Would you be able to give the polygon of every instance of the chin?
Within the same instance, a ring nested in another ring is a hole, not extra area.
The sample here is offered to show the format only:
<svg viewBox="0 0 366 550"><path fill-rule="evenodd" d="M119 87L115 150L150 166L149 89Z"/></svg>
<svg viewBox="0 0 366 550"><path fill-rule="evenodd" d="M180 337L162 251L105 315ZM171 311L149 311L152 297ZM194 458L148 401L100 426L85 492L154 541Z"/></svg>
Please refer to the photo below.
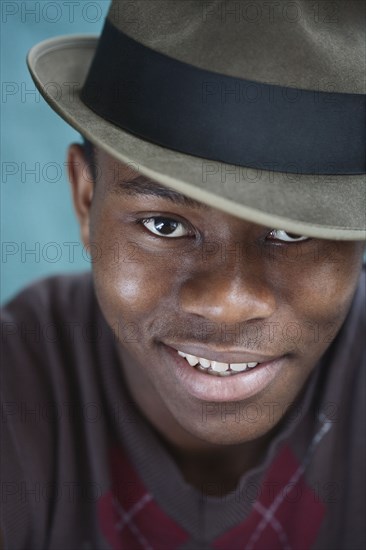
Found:
<svg viewBox="0 0 366 550"><path fill-rule="evenodd" d="M257 422L251 424L244 420L236 421L234 417L228 417L225 421L220 418L215 420L207 420L206 423L203 419L197 424L190 423L185 419L176 418L177 422L188 432L194 437L206 443L219 446L234 445L238 445L255 440L264 436L273 429L273 425L259 426Z"/></svg>

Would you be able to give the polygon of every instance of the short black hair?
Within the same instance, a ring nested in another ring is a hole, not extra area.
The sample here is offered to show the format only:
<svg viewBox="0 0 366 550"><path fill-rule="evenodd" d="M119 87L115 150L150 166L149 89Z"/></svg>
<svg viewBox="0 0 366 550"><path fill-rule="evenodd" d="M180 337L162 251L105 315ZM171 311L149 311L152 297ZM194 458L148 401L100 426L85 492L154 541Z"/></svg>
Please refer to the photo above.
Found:
<svg viewBox="0 0 366 550"><path fill-rule="evenodd" d="M97 169L95 149L95 145L84 136L83 137L82 135L84 152L87 163L88 166L93 179L94 185L96 182L96 175Z"/></svg>

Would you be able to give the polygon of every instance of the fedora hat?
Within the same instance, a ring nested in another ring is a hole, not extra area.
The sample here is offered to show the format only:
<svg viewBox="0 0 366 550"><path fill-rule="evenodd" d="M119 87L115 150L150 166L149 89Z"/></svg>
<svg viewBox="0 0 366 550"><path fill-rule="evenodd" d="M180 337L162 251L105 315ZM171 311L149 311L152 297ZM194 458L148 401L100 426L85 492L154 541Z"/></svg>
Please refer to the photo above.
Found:
<svg viewBox="0 0 366 550"><path fill-rule="evenodd" d="M343 0L312 2L305 0L269 2L265 0L237 1L162 0L113 0L101 36L62 36L44 41L32 47L27 58L28 66L37 87L51 107L71 125L93 143L124 163L133 163L140 173L197 200L248 221L302 235L327 239L362 240L366 238L365 77L366 42L365 37L365 3L358 0Z"/></svg>

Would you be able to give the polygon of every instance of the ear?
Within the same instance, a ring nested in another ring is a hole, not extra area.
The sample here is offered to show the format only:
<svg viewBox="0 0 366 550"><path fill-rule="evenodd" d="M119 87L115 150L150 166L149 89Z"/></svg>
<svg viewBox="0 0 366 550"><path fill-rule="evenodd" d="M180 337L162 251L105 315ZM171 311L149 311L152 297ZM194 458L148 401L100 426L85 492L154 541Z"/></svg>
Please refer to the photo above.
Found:
<svg viewBox="0 0 366 550"><path fill-rule="evenodd" d="M83 147L78 144L73 144L69 146L67 158L68 174L71 187L74 208L79 221L81 237L85 247L89 246L90 234L89 236L90 220L90 213L94 190L94 185L93 178L86 160Z"/></svg>

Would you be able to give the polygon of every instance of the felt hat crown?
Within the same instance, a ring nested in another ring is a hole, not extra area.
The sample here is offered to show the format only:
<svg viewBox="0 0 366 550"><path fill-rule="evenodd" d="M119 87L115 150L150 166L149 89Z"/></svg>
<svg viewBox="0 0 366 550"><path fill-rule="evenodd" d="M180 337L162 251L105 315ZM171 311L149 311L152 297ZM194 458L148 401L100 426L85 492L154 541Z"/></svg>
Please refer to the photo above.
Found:
<svg viewBox="0 0 366 550"><path fill-rule="evenodd" d="M357 0L337 0L330 2L310 2L306 0L268 2L264 0L239 1L157 0L113 0L101 36L67 36L50 39L33 47L28 55L28 65L35 83L52 108L92 142L123 162L133 163L142 174L201 202L252 222L304 235L330 239L359 240L366 238L365 78L366 60L365 22L366 4Z"/></svg>

